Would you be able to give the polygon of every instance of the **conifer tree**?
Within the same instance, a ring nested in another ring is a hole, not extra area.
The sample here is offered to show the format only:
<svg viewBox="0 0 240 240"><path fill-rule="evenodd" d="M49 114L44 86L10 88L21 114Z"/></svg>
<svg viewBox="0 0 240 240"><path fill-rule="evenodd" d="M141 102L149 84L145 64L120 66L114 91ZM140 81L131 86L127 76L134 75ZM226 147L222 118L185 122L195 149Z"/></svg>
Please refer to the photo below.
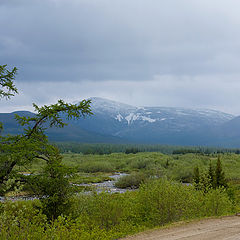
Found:
<svg viewBox="0 0 240 240"><path fill-rule="evenodd" d="M195 184L199 184L200 180L200 176L199 167L198 166L194 168L193 177L193 181Z"/></svg>
<svg viewBox="0 0 240 240"><path fill-rule="evenodd" d="M45 200L46 211L49 216L55 217L61 213L57 210L64 208L66 201L62 194L67 191L67 182L64 176L64 167L61 162L61 157L55 147L49 143L45 131L48 127L63 127L68 124L63 122L62 115L69 119L73 118L77 119L84 116L92 114L90 107L91 100L83 100L77 104L70 104L66 103L62 100L58 100L58 102L49 106L45 105L40 107L33 103L35 110L35 116L23 116L15 115L17 122L24 127L24 133L12 136L0 136L0 191L4 192L5 188L9 179L14 178L15 174L14 170L15 166L20 166L26 164L31 164L36 159L41 159L45 161L47 166L44 171L44 178L39 175L35 180L36 183L41 180L47 179L47 182L51 182L51 186L57 186L59 187L52 188L47 184L48 188L41 188L40 192L38 187L33 190L42 193L43 195L48 196ZM0 98L9 98L18 92L14 84L14 79L17 71L16 67L11 70L6 69L7 65L0 66ZM2 128L1 123L0 128Z"/></svg>
<svg viewBox="0 0 240 240"><path fill-rule="evenodd" d="M215 172L211 161L210 161L208 173L209 181L210 186L213 188L217 187L216 186L215 176Z"/></svg>
<svg viewBox="0 0 240 240"><path fill-rule="evenodd" d="M14 84L13 79L14 81L15 76L17 73L17 69L15 66L12 70L8 70L7 67L7 65L0 65L0 98L9 98L17 93L18 93L17 89Z"/></svg>
<svg viewBox="0 0 240 240"><path fill-rule="evenodd" d="M220 155L218 155L217 164L216 163L215 178L215 183L216 187L227 187L227 183L224 172L223 173L222 166L220 158Z"/></svg>

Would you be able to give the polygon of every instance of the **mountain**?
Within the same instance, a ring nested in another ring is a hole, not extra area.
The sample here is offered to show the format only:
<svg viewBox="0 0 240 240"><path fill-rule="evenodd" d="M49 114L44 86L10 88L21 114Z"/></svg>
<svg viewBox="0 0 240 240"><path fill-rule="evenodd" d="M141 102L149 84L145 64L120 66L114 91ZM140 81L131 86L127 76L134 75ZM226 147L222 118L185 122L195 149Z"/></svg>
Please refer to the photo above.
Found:
<svg viewBox="0 0 240 240"><path fill-rule="evenodd" d="M68 126L63 129L50 129L48 133L50 140L57 141L99 142L130 143L147 143L152 144L156 143L163 144L188 145L203 145L222 146L229 145L228 139L231 146L237 145L240 138L239 134L234 134L233 125L236 130L236 124L240 128L240 117L236 118L232 115L218 111L206 109L196 109L160 107L137 107L97 97L90 99L92 100L91 107L93 115L77 120L67 120ZM5 123L5 132L16 133L20 131L14 123L13 118L14 113L1 113L0 120ZM28 112L21 112L21 114L33 114Z"/></svg>
<svg viewBox="0 0 240 240"><path fill-rule="evenodd" d="M94 115L78 121L74 123L89 131L90 130L97 133L101 133L125 139L132 142L141 143L181 144L188 145L206 145L214 143L215 129L234 118L233 115L213 110L203 109L170 108L164 107L136 107L105 99L99 98L91 98L93 104L91 104Z"/></svg>
<svg viewBox="0 0 240 240"><path fill-rule="evenodd" d="M74 124L69 123L68 125L63 128L52 128L48 129L46 133L47 133L48 136L50 141L62 142L66 141L81 142L96 143L94 142L103 143L120 143L123 141L113 136L107 136L103 134L93 133L90 131L85 130ZM26 111L16 111L18 112L8 113L0 113L0 122L2 122L4 127L2 133L3 135L10 134L14 135L15 134L19 134L23 133L23 127L19 126L16 121L15 118L15 114L17 114L21 116L34 116L34 113L33 113Z"/></svg>

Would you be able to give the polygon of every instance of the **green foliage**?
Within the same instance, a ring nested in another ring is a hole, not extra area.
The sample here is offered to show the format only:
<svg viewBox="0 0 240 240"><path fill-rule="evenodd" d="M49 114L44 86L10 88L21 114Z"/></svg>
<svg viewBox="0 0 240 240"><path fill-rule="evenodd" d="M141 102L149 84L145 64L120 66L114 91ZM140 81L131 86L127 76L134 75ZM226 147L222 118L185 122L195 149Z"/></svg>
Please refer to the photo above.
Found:
<svg viewBox="0 0 240 240"><path fill-rule="evenodd" d="M141 172L137 173L133 173L129 175L123 176L115 183L115 186L119 188L130 188L132 189L139 188L140 184L144 183L147 179L147 175Z"/></svg>
<svg viewBox="0 0 240 240"><path fill-rule="evenodd" d="M58 102L49 106L45 105L40 107L35 104L33 104L36 114L33 116L23 116L15 115L16 120L20 125L24 127L24 133L14 136L0 136L0 192L2 193L8 189L10 180L14 178L15 174L14 167L27 165L33 163L36 158L41 159L46 162L46 166L42 174L31 177L32 181L30 185L34 193L37 193L41 198L44 213L46 213L47 217L55 219L67 209L69 193L68 194L69 185L63 165L61 163L62 159L55 147L49 144L45 131L47 127L63 127L67 124L63 122L63 116L68 119L84 117L84 116L92 114L90 107L91 100L84 100L77 104L70 104L66 103L62 100L58 100ZM18 92L13 82L17 69L15 68L11 71L6 69L7 65L0 66L0 98L4 97L9 98ZM30 180L24 177L19 180Z"/></svg>
<svg viewBox="0 0 240 240"><path fill-rule="evenodd" d="M206 192L210 190L212 188L217 189L215 188L223 187L227 188L228 186L226 178L225 179L225 174L222 169L221 160L220 162L220 157L218 154L216 166L215 170L210 159L210 162L208 172L200 174L199 173L199 168L194 168L194 174L193 178L196 189L200 189Z"/></svg>
<svg viewBox="0 0 240 240"><path fill-rule="evenodd" d="M216 167L215 174L215 183L216 187L227 187L227 182L225 178L225 174L222 169L222 165L221 163L220 156L218 156Z"/></svg>
<svg viewBox="0 0 240 240"><path fill-rule="evenodd" d="M193 178L193 183L198 186L198 185L200 181L200 176L199 167L195 167L194 169Z"/></svg>
<svg viewBox="0 0 240 240"><path fill-rule="evenodd" d="M43 214L44 212L49 219L55 219L62 214L66 214L70 208L70 204L69 199L72 193L70 185L68 180L65 176L70 172L62 163L62 155L61 157L56 149L55 155L50 156L46 166L41 174L29 177L29 183L34 193L34 194L38 196L42 204Z"/></svg>
<svg viewBox="0 0 240 240"><path fill-rule="evenodd" d="M18 93L17 89L14 84L13 80L15 79L15 76L17 72L17 68L15 66L12 70L8 70L7 67L7 65L0 65L0 98L9 98L17 93Z"/></svg>
<svg viewBox="0 0 240 240"><path fill-rule="evenodd" d="M105 161L92 161L90 162L86 162L82 164L79 166L79 170L87 173L91 173L104 172L110 173L115 171L115 169L113 165L109 162Z"/></svg>
<svg viewBox="0 0 240 240"><path fill-rule="evenodd" d="M170 222L177 221L185 218L189 219L190 218L198 217L198 214L200 214L198 207L199 207L198 199L199 195L195 192L193 188L189 187L185 187L179 184L162 180L158 180L153 183L151 182L141 186L139 193L139 200L140 202L138 211L141 213L141 218L148 224L152 226L163 225Z"/></svg>
<svg viewBox="0 0 240 240"><path fill-rule="evenodd" d="M39 201L19 202L9 202L1 203L0 210L0 239L99 239L118 239L127 235L146 229L167 224L172 222L202 217L219 216L234 213L235 208L224 189L212 189L207 193L195 190L193 186L184 186L178 183L164 180L155 180L142 185L138 191L121 194L112 194L106 193L87 195L72 196L70 213L68 217L60 216L56 219L50 222L47 221L47 217L41 212L41 205Z"/></svg>
<svg viewBox="0 0 240 240"><path fill-rule="evenodd" d="M17 72L17 68L14 67L12 70L9 70L7 69L7 65L0 65L0 99L3 98L9 99L12 95L13 96L18 93L17 89L15 86L13 81ZM3 126L1 122L0 123L0 130L2 130Z"/></svg>
<svg viewBox="0 0 240 240"><path fill-rule="evenodd" d="M229 214L230 212L234 212L235 210L235 208L232 201L231 201L225 188L221 188L221 187L217 189L210 189L207 193L202 196L202 203L203 205L201 207L203 216L220 216Z"/></svg>
<svg viewBox="0 0 240 240"><path fill-rule="evenodd" d="M214 188L216 188L216 186L217 186L215 177L216 177L213 166L211 161L210 161L208 173L209 184Z"/></svg>
<svg viewBox="0 0 240 240"><path fill-rule="evenodd" d="M133 148L127 148L125 151L126 154L131 154L129 153L135 154L141 151L137 148L131 147Z"/></svg>
<svg viewBox="0 0 240 240"><path fill-rule="evenodd" d="M187 154L191 153L201 155L207 154L226 153L233 153L240 154L240 149L232 149L212 147L198 147L188 146L190 147L177 146L163 145L157 144L153 145L145 144L118 144L96 143L91 144L89 143L63 142L56 142L56 146L60 149L61 153L81 153L85 155L94 154L98 155L102 154L121 153L119 152L125 153L127 149L136 149L140 152L160 152L166 154L174 154L178 155Z"/></svg>
<svg viewBox="0 0 240 240"><path fill-rule="evenodd" d="M109 181L113 179L109 177L109 173L104 173L98 172L96 173L72 173L69 177L69 182L77 184L86 183L97 183L105 181Z"/></svg>
<svg viewBox="0 0 240 240"><path fill-rule="evenodd" d="M58 103L48 106L39 107L34 104L35 109L38 113L33 117L29 116L27 117L23 117L16 115L16 118L20 125L25 126L24 134L13 136L0 136L0 185L3 185L5 181L7 181L16 165L23 165L28 163L32 163L35 158L43 159L44 161L48 161L49 157L53 154L56 148L49 144L46 136L44 132L47 126L50 127L55 126L59 127L63 127L65 124L59 114L65 114L69 118L78 118L87 115L91 114L90 105L90 100L85 100L81 101L78 105L74 105L65 103L61 100L59 100Z"/></svg>
<svg viewBox="0 0 240 240"><path fill-rule="evenodd" d="M211 160L215 175L215 170L218 155L212 155L210 156L194 154L178 155L167 155L159 153L152 153L140 152L142 153L133 154L115 153L104 155L98 155L68 154L63 154L63 164L73 169L75 173L69 180L74 183L85 183L101 181L110 179L107 177L113 174L111 172L124 172L128 173L139 172L143 172L144 174L160 178L161 177L166 177L173 180L189 183L194 183L194 169L197 165L199 169L199 175L201 184L201 188L210 188L208 173L209 171L209 164ZM224 168L225 178L228 182L234 182L234 184L238 184L239 179L240 159L240 155L227 153L221 155L222 170ZM19 166L15 168L15 171L24 172L33 172L38 173L45 164L45 161L38 160L29 165ZM96 171L101 171L100 173Z"/></svg>

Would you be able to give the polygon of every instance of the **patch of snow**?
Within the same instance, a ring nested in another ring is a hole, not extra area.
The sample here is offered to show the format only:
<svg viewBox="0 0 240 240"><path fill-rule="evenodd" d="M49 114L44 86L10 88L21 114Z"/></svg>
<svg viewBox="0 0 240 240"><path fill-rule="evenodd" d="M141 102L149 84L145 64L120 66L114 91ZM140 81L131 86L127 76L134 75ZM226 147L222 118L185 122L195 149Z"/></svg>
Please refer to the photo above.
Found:
<svg viewBox="0 0 240 240"><path fill-rule="evenodd" d="M120 122L121 122L123 118L121 114L119 114L114 118L117 120Z"/></svg>
<svg viewBox="0 0 240 240"><path fill-rule="evenodd" d="M133 121L137 120L139 116L139 114L130 113L129 115L125 117L126 121L127 119L128 125Z"/></svg>
<svg viewBox="0 0 240 240"><path fill-rule="evenodd" d="M141 116L141 118L143 121L147 121L151 123L155 122L156 120L157 119L148 118L150 117Z"/></svg>
<svg viewBox="0 0 240 240"><path fill-rule="evenodd" d="M129 115L125 117L126 121L127 119L128 125L137 120L147 121L151 123L156 121L156 119L153 119L149 117L143 116L141 116L138 112L137 114L131 113Z"/></svg>
<svg viewBox="0 0 240 240"><path fill-rule="evenodd" d="M152 118L140 115L139 113L135 114L134 113L130 113L129 115L125 117L126 121L127 119L128 125L134 121L138 120L147 121L151 123L155 122L156 120L157 119L152 119Z"/></svg>
<svg viewBox="0 0 240 240"><path fill-rule="evenodd" d="M132 119L132 121L138 120L140 115L138 112L137 114L133 114Z"/></svg>

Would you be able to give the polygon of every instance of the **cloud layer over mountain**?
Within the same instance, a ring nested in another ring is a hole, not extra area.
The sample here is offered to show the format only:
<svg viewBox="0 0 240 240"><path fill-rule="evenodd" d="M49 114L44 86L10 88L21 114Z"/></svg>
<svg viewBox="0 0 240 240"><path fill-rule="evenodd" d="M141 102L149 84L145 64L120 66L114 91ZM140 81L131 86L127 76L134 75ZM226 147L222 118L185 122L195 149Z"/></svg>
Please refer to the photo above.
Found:
<svg viewBox="0 0 240 240"><path fill-rule="evenodd" d="M240 114L238 103L238 95L240 88L240 69L238 65L240 58L240 18L238 10L240 6L240 2L229 0L218 1L194 0L172 0L166 1L144 0L119 1L105 0L34 0L10 1L0 0L0 63L18 67L17 85L20 90L20 95L8 102L0 101L0 111L10 111L15 109L30 108L32 101L41 104L50 103L59 98L63 98L68 101L95 96L105 97L136 105L152 105L213 108L231 113Z"/></svg>

